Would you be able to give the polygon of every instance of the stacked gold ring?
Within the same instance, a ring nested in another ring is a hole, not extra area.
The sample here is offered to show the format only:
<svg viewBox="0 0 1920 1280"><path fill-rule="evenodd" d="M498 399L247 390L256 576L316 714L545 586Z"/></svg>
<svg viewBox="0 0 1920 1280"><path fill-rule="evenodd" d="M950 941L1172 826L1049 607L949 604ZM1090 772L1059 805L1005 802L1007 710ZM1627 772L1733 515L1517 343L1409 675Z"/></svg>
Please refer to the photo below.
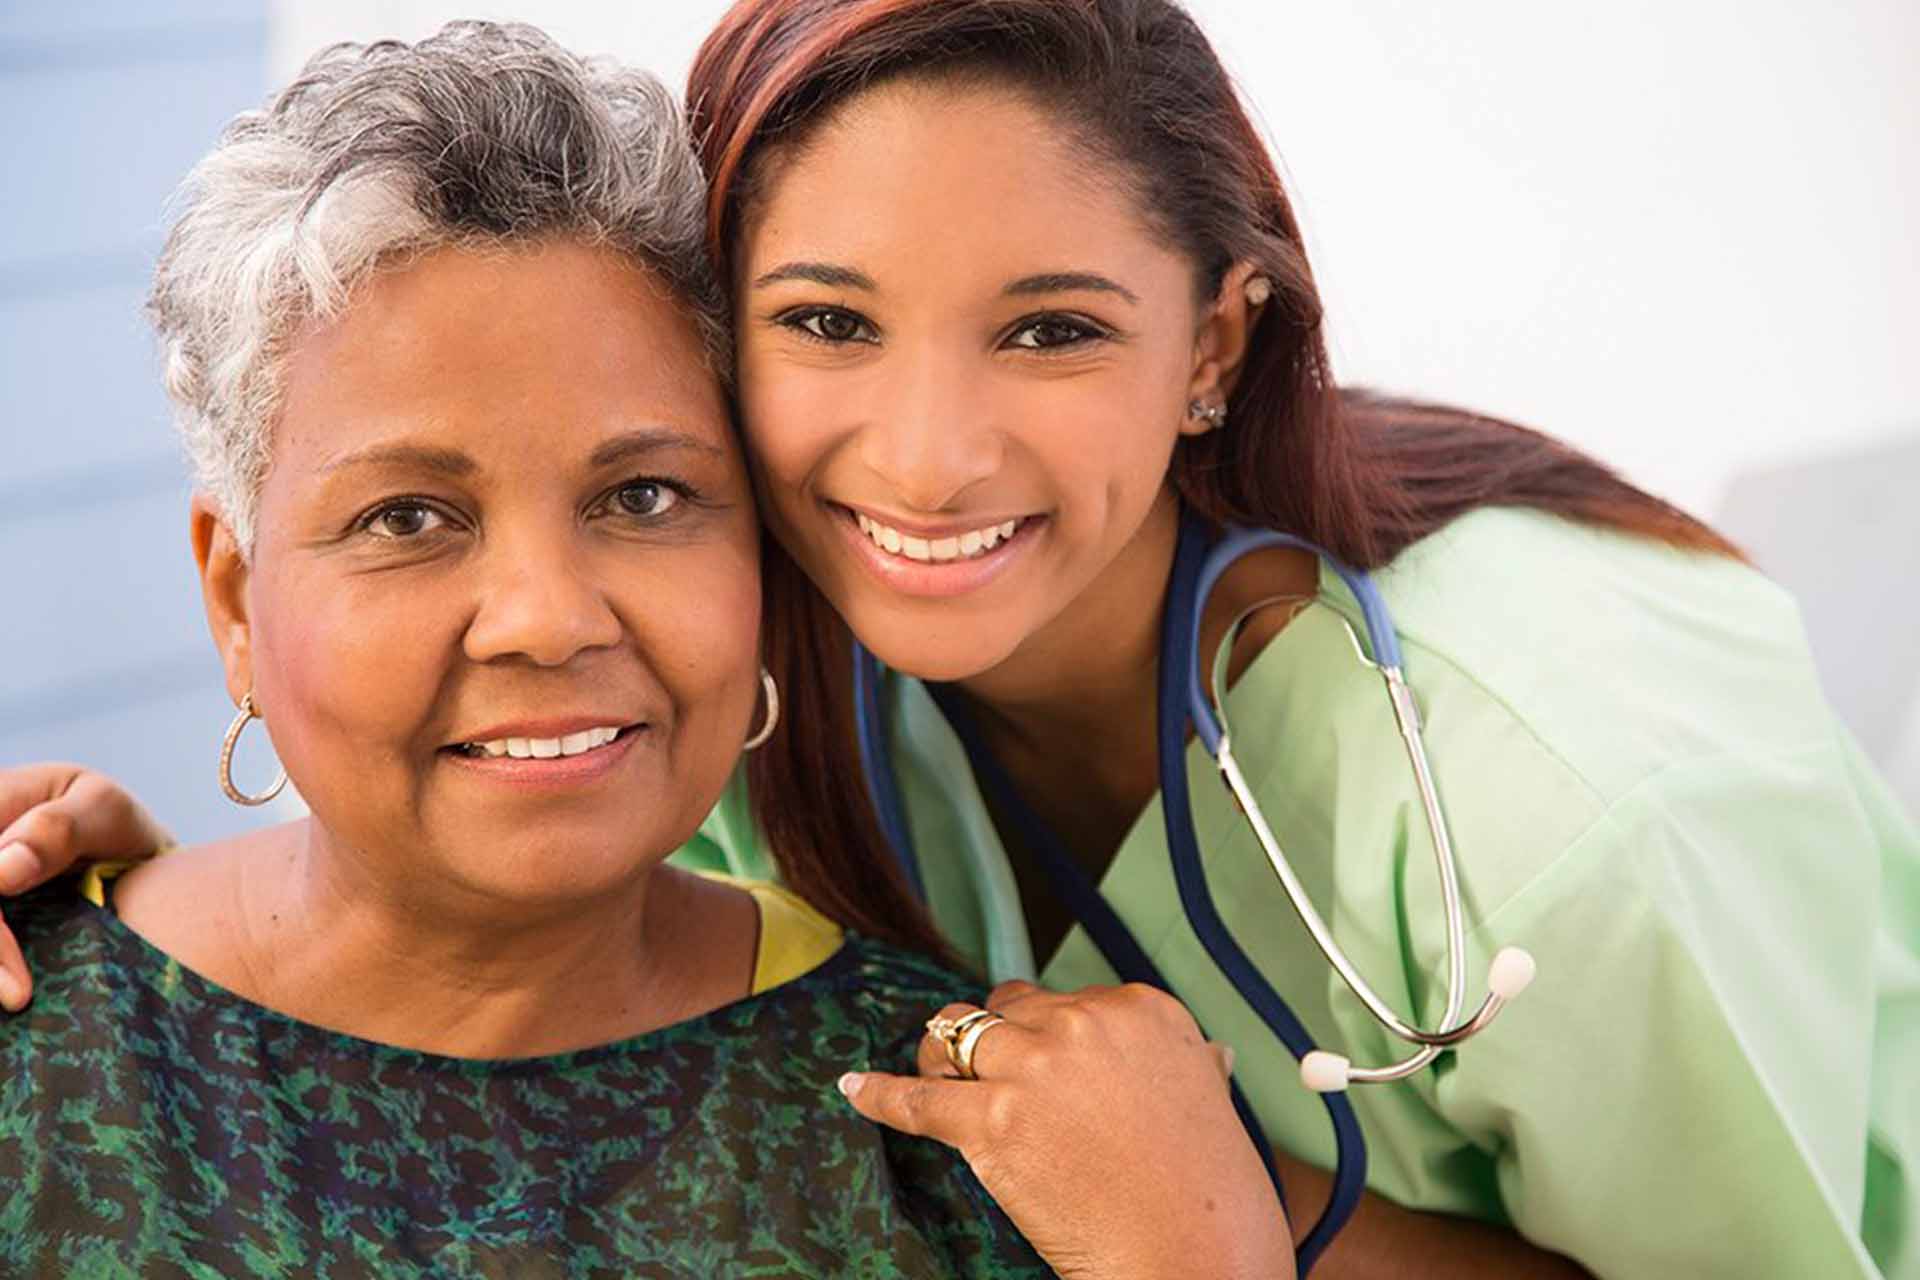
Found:
<svg viewBox="0 0 1920 1280"><path fill-rule="evenodd" d="M927 1033L941 1041L947 1058L955 1073L961 1080L978 1080L973 1064L974 1053L979 1040L985 1032L1006 1021L1001 1015L985 1009L976 1009L958 1018L935 1017L926 1023Z"/></svg>

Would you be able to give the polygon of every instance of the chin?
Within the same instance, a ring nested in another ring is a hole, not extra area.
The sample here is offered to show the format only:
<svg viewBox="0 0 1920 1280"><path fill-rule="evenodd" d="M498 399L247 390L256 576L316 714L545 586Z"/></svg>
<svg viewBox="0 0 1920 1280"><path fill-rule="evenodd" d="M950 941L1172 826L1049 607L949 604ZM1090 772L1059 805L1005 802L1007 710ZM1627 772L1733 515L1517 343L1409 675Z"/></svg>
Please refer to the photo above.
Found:
<svg viewBox="0 0 1920 1280"><path fill-rule="evenodd" d="M869 626L864 619L853 626L867 648L889 669L931 683L956 683L975 678L998 667L1016 652L1025 635L1003 622L980 625L927 626L924 622L882 617Z"/></svg>
<svg viewBox="0 0 1920 1280"><path fill-rule="evenodd" d="M447 879L478 895L503 902L518 903L537 910L620 893L666 859L681 841L663 842L632 829L612 835L604 832L569 832L557 825L520 838L482 837L462 841L440 861Z"/></svg>

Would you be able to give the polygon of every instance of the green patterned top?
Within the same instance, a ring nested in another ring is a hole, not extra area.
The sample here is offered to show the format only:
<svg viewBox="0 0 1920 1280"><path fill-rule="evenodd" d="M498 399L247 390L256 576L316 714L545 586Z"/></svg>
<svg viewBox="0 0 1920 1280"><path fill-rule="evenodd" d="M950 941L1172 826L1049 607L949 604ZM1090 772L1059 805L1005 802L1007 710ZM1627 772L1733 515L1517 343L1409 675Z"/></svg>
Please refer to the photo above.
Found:
<svg viewBox="0 0 1920 1280"><path fill-rule="evenodd" d="M922 1020L943 1003L980 992L922 958L854 935L811 972L687 1022L593 1049L527 1059L476 1062L404 1050L317 1028L249 1002L185 969L63 882L8 904L39 982L32 1006L0 1029L0 1276L175 1278L508 1277L1046 1277L1049 1271L951 1150L874 1127L846 1106L833 1081L849 1067L911 1072Z"/></svg>

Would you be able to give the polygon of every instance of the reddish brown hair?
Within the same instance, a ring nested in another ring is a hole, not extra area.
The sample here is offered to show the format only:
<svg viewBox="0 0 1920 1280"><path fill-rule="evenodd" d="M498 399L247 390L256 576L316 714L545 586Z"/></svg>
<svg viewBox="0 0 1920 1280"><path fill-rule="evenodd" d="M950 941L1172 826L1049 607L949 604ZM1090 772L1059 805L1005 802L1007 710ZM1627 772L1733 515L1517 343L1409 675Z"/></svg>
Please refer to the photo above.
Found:
<svg viewBox="0 0 1920 1280"><path fill-rule="evenodd" d="M1189 506L1215 521L1294 531L1360 568L1375 568L1464 512L1487 505L1520 505L1710 553L1740 554L1711 528L1627 483L1602 464L1542 434L1482 416L1335 389L1322 334L1322 309L1296 220L1268 152L1219 60L1191 18L1171 0L739 0L703 45L690 74L687 99L709 181L708 235L724 281L730 279L733 242L754 203L754 176L772 148L790 148L848 98L890 78L942 75L991 76L1037 98L1128 183L1149 226L1194 262L1196 296L1210 300L1233 264L1250 261L1273 285L1228 404L1230 427L1181 441L1170 477ZM775 739L752 763L749 782L756 813L792 886L847 922L925 944L932 932L885 855L854 769L845 626L778 549L768 558L771 661L793 699L801 737Z"/></svg>

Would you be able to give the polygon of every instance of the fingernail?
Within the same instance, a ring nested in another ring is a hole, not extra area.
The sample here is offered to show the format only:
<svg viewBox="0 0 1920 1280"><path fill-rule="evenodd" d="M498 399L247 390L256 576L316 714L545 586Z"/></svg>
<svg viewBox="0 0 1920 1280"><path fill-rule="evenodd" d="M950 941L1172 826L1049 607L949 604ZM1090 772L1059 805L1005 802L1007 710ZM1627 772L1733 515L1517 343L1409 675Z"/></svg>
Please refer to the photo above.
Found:
<svg viewBox="0 0 1920 1280"><path fill-rule="evenodd" d="M1235 1052L1231 1045L1223 1047L1223 1064L1228 1077L1232 1074L1235 1061Z"/></svg>
<svg viewBox="0 0 1920 1280"><path fill-rule="evenodd" d="M0 1007L11 1013L19 1012L26 1004L25 995L18 978L9 971L0 968Z"/></svg>
<svg viewBox="0 0 1920 1280"><path fill-rule="evenodd" d="M837 1085L841 1093L850 1100L856 1095L864 1083L864 1076L858 1073L848 1072L839 1077Z"/></svg>
<svg viewBox="0 0 1920 1280"><path fill-rule="evenodd" d="M40 861L36 853L24 843L13 842L0 849L0 893L16 893L25 889L40 872Z"/></svg>

